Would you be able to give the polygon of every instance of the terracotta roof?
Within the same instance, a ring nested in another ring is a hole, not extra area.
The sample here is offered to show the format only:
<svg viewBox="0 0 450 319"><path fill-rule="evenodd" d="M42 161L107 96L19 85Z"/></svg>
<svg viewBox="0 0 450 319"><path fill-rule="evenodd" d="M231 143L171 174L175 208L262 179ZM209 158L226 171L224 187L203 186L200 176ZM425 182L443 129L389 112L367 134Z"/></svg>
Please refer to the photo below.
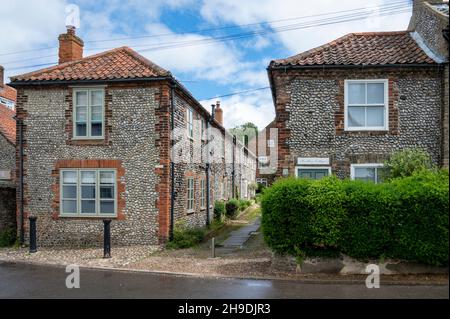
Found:
<svg viewBox="0 0 450 319"><path fill-rule="evenodd" d="M87 80L103 80L122 79L145 78L170 76L170 72L165 70L131 49L127 47L122 47L87 57L80 60L66 63L25 74L11 77L11 83L24 81L28 82L39 81L64 81Z"/></svg>
<svg viewBox="0 0 450 319"><path fill-rule="evenodd" d="M381 32L359 33L351 33L326 44L291 57L277 60L271 62L270 66L277 66L298 65L302 66L321 65L371 65L394 64L432 64L436 63L421 49L411 36L408 31L401 31L397 32Z"/></svg>
<svg viewBox="0 0 450 319"><path fill-rule="evenodd" d="M13 88L7 85L3 85L2 87L0 84L0 97L2 97L15 102L16 100L17 95L17 91Z"/></svg>
<svg viewBox="0 0 450 319"><path fill-rule="evenodd" d="M7 140L13 144L15 144L16 140L16 122L13 117L15 116L15 112L7 107L0 104L0 134L2 134Z"/></svg>

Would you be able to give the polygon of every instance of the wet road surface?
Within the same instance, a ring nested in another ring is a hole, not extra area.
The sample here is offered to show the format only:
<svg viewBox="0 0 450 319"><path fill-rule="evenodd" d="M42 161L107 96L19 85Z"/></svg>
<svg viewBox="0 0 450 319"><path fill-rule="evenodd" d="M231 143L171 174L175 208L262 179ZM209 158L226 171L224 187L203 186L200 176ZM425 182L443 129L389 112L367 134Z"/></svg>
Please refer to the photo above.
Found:
<svg viewBox="0 0 450 319"><path fill-rule="evenodd" d="M175 298L180 299L209 298L239 299L256 298L260 299L271 298L288 298L292 299L305 298L432 298L449 298L449 286L425 286L383 285L378 289L367 289L364 282L357 284L327 284L307 283L296 281L272 280L252 280L199 278L158 274L88 269L80 268L80 288L68 289L65 284L67 274L64 267L42 266L7 263L0 262L0 298L155 298L168 299Z"/></svg>

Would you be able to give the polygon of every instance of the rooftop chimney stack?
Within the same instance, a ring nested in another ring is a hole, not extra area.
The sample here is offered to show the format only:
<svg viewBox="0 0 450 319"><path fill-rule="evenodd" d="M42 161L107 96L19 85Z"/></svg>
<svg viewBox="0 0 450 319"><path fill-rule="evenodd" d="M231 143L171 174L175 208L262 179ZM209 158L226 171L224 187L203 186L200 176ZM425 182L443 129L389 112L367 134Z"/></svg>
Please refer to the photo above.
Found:
<svg viewBox="0 0 450 319"><path fill-rule="evenodd" d="M213 103L211 106L211 115L212 119L215 119L215 106Z"/></svg>
<svg viewBox="0 0 450 319"><path fill-rule="evenodd" d="M4 83L4 70L3 66L0 65L0 87L3 87Z"/></svg>
<svg viewBox="0 0 450 319"><path fill-rule="evenodd" d="M83 58L83 51L84 43L82 39L76 36L75 32L76 28L72 26L67 26L67 33L59 35L58 39L59 41L59 64L75 61L79 60Z"/></svg>
<svg viewBox="0 0 450 319"><path fill-rule="evenodd" d="M220 106L220 101L217 101L216 103L215 114L215 118L218 122L219 123L223 126L223 111Z"/></svg>

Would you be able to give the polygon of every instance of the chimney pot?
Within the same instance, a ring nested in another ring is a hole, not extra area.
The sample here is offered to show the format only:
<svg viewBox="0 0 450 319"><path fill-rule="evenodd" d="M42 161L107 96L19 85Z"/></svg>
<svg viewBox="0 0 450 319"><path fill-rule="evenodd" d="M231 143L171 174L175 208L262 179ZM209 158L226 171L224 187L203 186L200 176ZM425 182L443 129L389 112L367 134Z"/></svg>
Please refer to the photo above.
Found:
<svg viewBox="0 0 450 319"><path fill-rule="evenodd" d="M216 104L215 113L215 117L218 122L223 126L223 111L221 107L220 106L220 101L217 101Z"/></svg>
<svg viewBox="0 0 450 319"><path fill-rule="evenodd" d="M83 58L83 50L84 44L83 40L76 35L76 28L72 26L67 26L67 31L65 34L61 34L58 38L59 42L59 64L75 61L79 60Z"/></svg>

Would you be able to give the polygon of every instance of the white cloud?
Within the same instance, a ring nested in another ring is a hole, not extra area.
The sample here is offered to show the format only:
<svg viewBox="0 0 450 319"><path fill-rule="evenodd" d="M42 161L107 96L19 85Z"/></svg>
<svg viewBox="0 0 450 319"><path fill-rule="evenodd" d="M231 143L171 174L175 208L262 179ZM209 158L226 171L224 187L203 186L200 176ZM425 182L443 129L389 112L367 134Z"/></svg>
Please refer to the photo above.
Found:
<svg viewBox="0 0 450 319"><path fill-rule="evenodd" d="M251 122L257 125L258 129L260 130L267 126L275 117L275 111L270 90L266 89L267 90L256 91L241 95L236 95L220 99L224 117L224 126L229 129L247 122ZM202 105L209 110L211 105L217 100L215 98L207 101L202 101Z"/></svg>

